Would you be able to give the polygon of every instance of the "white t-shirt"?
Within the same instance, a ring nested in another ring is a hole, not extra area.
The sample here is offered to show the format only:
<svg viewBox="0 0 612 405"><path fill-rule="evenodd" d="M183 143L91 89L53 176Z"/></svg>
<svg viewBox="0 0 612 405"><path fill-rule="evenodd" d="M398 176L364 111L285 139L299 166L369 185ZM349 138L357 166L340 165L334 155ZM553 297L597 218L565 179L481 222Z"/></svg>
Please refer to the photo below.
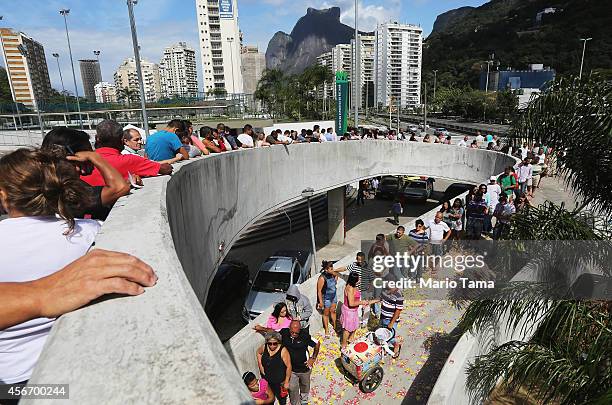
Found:
<svg viewBox="0 0 612 405"><path fill-rule="evenodd" d="M434 243L442 241L446 232L451 231L448 225L442 221L437 224L433 218L428 224L428 229L430 238L430 242Z"/></svg>
<svg viewBox="0 0 612 405"><path fill-rule="evenodd" d="M490 213L492 213L499 201L499 197L501 194L501 188L499 184L491 184L487 185L487 195L489 198L489 203L488 205L490 209Z"/></svg>
<svg viewBox="0 0 612 405"><path fill-rule="evenodd" d="M523 160L528 156L529 150L528 148L520 148L521 158Z"/></svg>
<svg viewBox="0 0 612 405"><path fill-rule="evenodd" d="M0 256L0 282L22 282L35 280L57 272L65 266L84 255L90 248L101 225L94 220L77 220L74 232L68 236L63 233L68 229L64 221L53 217L23 217L21 218L10 218L0 221L0 245L2 249ZM29 379L55 319L37 318L0 331L0 382L7 384L18 383Z"/></svg>
<svg viewBox="0 0 612 405"><path fill-rule="evenodd" d="M254 143L253 139L250 135L243 133L239 135L237 139L243 146L250 147L254 147Z"/></svg>
<svg viewBox="0 0 612 405"><path fill-rule="evenodd" d="M457 146L466 147L467 147L467 143L466 140L462 139L457 143Z"/></svg>
<svg viewBox="0 0 612 405"><path fill-rule="evenodd" d="M477 135L475 139L479 145L481 143L484 141L484 137L481 135Z"/></svg>

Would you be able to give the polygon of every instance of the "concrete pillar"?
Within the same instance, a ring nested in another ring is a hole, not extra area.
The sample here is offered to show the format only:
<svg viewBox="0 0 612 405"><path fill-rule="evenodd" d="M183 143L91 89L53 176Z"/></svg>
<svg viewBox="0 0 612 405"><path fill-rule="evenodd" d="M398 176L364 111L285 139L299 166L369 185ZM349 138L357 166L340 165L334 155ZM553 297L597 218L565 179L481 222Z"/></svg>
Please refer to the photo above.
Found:
<svg viewBox="0 0 612 405"><path fill-rule="evenodd" d="M343 245L345 241L345 187L343 186L334 189L327 192L328 204L328 231L329 243L339 245Z"/></svg>

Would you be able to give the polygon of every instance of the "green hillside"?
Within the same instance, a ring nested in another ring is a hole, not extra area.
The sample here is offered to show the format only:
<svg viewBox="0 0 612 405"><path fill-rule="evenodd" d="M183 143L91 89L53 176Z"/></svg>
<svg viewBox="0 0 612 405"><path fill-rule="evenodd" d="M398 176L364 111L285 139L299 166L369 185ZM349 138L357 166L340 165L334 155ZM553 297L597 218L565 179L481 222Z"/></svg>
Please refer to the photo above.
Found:
<svg viewBox="0 0 612 405"><path fill-rule="evenodd" d="M584 70L587 74L592 70L612 70L612 0L493 0L477 8L458 13L454 20L444 22L442 29L433 31L424 44L423 74L427 80L432 76L431 70L438 69L438 84L445 85L453 83L477 86L480 66L493 52L502 69L506 68L525 69L529 63L542 63L555 69L559 75L578 74L583 43L578 38L593 37L587 46ZM536 13L553 6L557 12L544 15L540 23L536 22Z"/></svg>

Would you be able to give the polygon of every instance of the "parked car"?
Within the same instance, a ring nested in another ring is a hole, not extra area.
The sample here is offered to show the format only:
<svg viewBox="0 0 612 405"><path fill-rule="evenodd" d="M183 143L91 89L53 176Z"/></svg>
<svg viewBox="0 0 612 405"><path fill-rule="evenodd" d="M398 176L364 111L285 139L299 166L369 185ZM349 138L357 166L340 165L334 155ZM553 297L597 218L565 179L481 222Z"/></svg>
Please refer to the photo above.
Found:
<svg viewBox="0 0 612 405"><path fill-rule="evenodd" d="M278 302L284 301L286 293L290 286L296 284L301 284L309 278L313 259L312 253L307 251L293 250L286 250L277 252L264 261L260 267L252 283L246 299L242 314L243 319L247 322L249 322L261 314L266 309Z"/></svg>
<svg viewBox="0 0 612 405"><path fill-rule="evenodd" d="M398 195L400 199L400 203L403 205L410 201L416 200L425 202L430 198L434 189L434 185L435 179L422 176L423 177L410 177L401 190Z"/></svg>
<svg viewBox="0 0 612 405"><path fill-rule="evenodd" d="M449 135L450 134L448 130L444 128L438 128L434 129L434 136L439 136L441 135L445 137Z"/></svg>
<svg viewBox="0 0 612 405"><path fill-rule="evenodd" d="M381 198L395 198L401 187L403 183L401 177L391 176L384 176L381 180L378 189L376 193L376 197Z"/></svg>
<svg viewBox="0 0 612 405"><path fill-rule="evenodd" d="M419 132L419 128L415 125L412 125L408 127L408 131L414 134L417 134Z"/></svg>
<svg viewBox="0 0 612 405"><path fill-rule="evenodd" d="M461 194L474 188L477 185L466 183L454 183L447 187L444 193L442 201L451 201L453 199Z"/></svg>
<svg viewBox="0 0 612 405"><path fill-rule="evenodd" d="M212 323L214 323L216 319L231 302L239 299L241 303L249 290L249 270L246 264L237 261L225 260L219 267L212 281L205 306L205 311Z"/></svg>

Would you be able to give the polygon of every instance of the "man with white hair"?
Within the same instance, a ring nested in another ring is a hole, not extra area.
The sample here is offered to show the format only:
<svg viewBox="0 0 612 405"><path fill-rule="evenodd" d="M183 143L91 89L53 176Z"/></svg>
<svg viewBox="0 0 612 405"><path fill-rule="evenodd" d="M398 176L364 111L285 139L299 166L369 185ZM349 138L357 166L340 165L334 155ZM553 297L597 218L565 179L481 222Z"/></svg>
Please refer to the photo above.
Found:
<svg viewBox="0 0 612 405"><path fill-rule="evenodd" d="M134 128L128 128L124 129L122 139L124 146L124 148L121 153L123 155L137 155L141 156L144 154L143 147L144 142L142 136L138 130Z"/></svg>

